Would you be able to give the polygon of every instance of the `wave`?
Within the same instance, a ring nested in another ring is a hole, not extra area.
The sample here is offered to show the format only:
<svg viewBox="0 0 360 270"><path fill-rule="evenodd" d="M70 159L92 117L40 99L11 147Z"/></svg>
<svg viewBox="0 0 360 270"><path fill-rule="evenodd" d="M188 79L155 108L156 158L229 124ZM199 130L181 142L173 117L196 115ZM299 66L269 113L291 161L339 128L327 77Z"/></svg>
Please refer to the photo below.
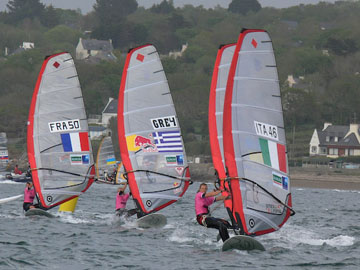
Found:
<svg viewBox="0 0 360 270"><path fill-rule="evenodd" d="M277 240L280 245L287 245L288 248L293 248L298 245L302 244L314 246L321 246L325 244L329 245L333 247L349 246L354 245L355 241L355 237L344 235L338 235L333 237L323 238L321 235L321 233L313 231L301 226L288 224L283 227L280 231L261 237L266 240Z"/></svg>

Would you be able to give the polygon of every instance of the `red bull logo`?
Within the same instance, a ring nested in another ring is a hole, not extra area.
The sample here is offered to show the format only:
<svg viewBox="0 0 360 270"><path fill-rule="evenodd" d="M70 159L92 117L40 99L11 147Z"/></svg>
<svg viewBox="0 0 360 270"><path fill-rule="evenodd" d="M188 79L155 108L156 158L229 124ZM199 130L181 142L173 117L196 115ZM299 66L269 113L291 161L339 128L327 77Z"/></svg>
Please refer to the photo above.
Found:
<svg viewBox="0 0 360 270"><path fill-rule="evenodd" d="M146 146L151 146L155 147L156 146L152 143L151 139L138 135L135 138L135 146L145 147Z"/></svg>
<svg viewBox="0 0 360 270"><path fill-rule="evenodd" d="M134 152L141 150L145 152L156 152L158 151L156 145L152 142L152 138L148 138L140 135L131 135L126 137L127 144L129 152L130 151L136 151Z"/></svg>

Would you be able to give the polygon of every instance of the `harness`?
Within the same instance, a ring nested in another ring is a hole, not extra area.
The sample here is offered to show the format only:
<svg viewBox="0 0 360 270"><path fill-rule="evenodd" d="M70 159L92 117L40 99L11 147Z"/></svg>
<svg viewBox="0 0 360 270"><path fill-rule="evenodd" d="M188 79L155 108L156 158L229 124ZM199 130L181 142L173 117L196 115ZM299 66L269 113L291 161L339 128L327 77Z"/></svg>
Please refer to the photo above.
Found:
<svg viewBox="0 0 360 270"><path fill-rule="evenodd" d="M210 216L207 214L201 214L196 217L198 223L203 226L206 227L207 227L206 220L207 216L208 217Z"/></svg>
<svg viewBox="0 0 360 270"><path fill-rule="evenodd" d="M206 218L211 216L211 214L208 208L208 206L205 206L203 207L207 209L207 213L197 215L197 222L201 225L205 227L207 227L206 220Z"/></svg>

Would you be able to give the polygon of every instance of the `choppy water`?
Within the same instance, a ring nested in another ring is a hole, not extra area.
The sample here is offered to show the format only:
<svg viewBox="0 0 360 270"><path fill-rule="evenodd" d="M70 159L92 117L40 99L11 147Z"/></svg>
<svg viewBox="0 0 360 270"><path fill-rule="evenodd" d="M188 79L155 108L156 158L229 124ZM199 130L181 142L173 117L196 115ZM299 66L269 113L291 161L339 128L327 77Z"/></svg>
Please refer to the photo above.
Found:
<svg viewBox="0 0 360 270"><path fill-rule="evenodd" d="M169 220L165 228L144 230L137 228L133 221L124 222L113 215L116 186L95 184L79 199L76 212L72 214L58 214L56 209L50 210L57 218L51 219L44 217L24 217L21 200L0 204L0 269L123 269L127 268L138 269L235 269L309 269L360 269L360 230L359 205L360 191L323 190L317 189L292 189L294 208L297 212L280 231L271 234L258 237L266 248L265 252L254 251L250 252L240 251L221 252L221 242L216 242L217 230L209 229L197 225L194 215L194 196L199 184L194 183L181 201L161 211ZM0 198L21 194L25 185L8 182L0 182ZM227 217L222 210L215 210L214 216Z"/></svg>

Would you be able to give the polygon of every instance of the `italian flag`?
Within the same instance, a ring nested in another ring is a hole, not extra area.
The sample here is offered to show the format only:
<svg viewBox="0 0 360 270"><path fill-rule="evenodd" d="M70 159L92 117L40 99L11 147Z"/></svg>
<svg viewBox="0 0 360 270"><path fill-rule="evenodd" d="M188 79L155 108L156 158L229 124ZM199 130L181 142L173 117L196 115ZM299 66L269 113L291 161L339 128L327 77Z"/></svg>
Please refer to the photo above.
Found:
<svg viewBox="0 0 360 270"><path fill-rule="evenodd" d="M285 146L281 144L261 138L259 138L260 145L263 159L265 165L267 165L277 170L279 170L285 173L287 173L286 159Z"/></svg>

